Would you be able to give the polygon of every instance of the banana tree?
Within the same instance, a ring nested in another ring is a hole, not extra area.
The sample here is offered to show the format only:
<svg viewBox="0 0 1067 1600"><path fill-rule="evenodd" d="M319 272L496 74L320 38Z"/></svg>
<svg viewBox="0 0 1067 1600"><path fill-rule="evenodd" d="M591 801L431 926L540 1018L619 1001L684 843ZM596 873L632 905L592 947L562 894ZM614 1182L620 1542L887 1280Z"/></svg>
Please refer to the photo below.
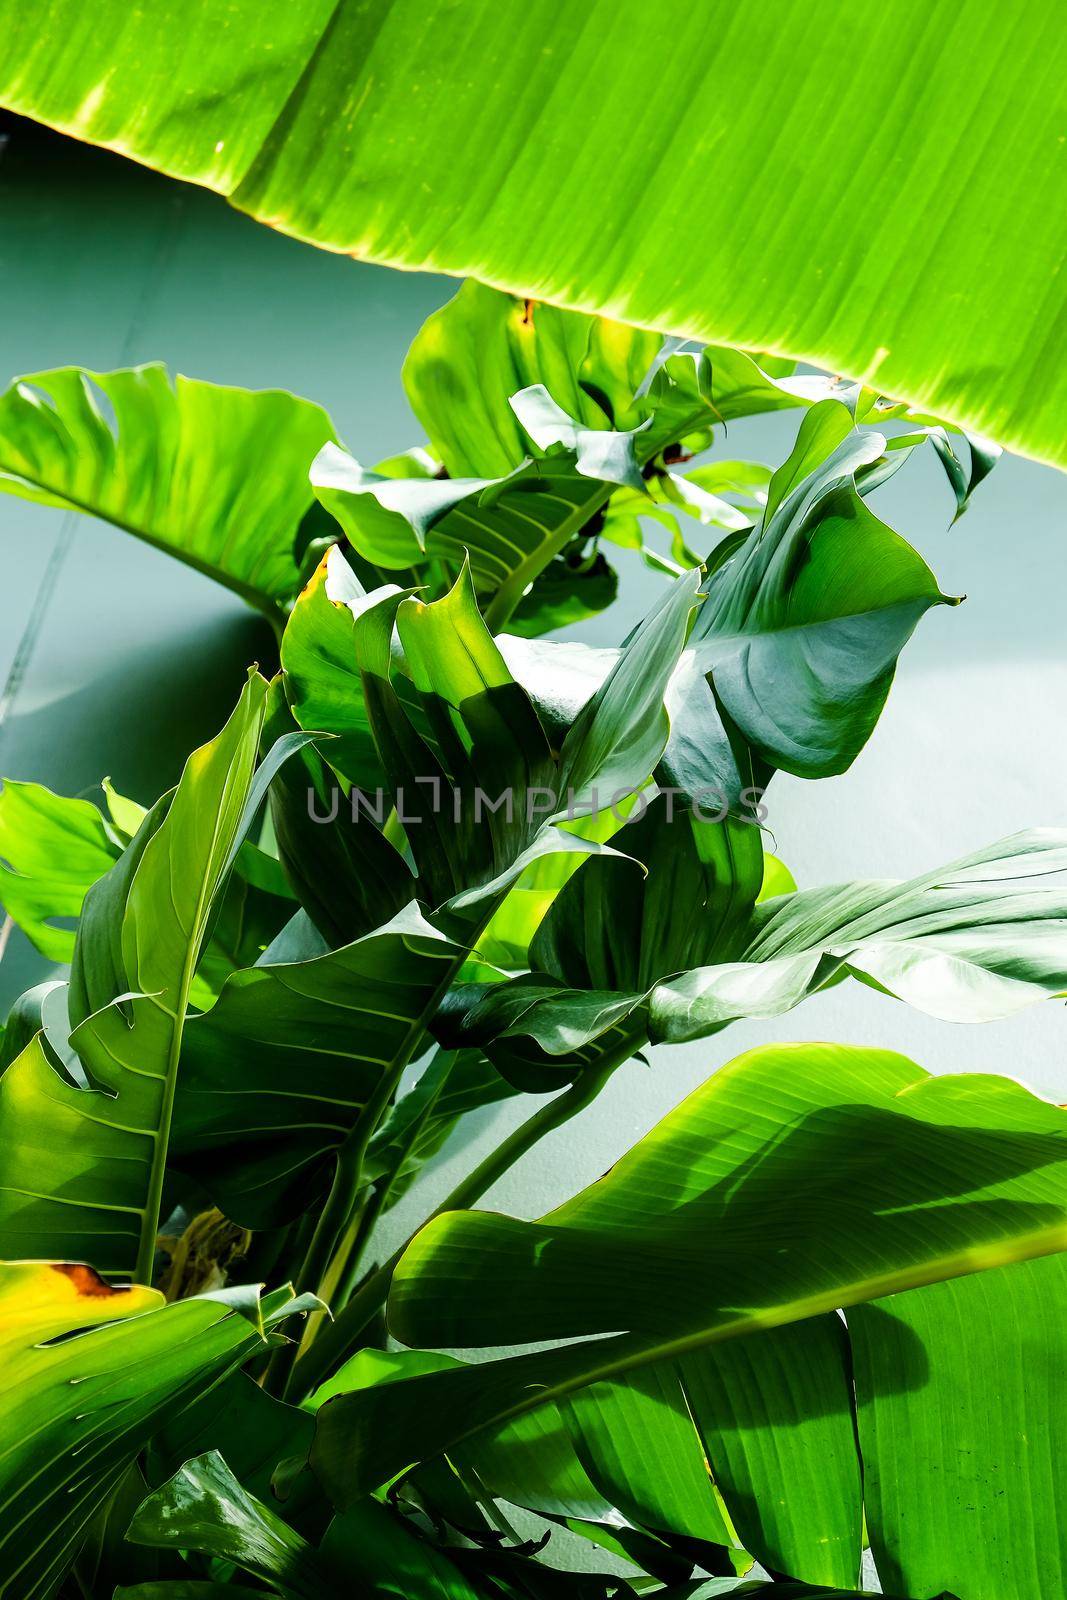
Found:
<svg viewBox="0 0 1067 1600"><path fill-rule="evenodd" d="M623 327L472 287L428 324L406 375L431 451L364 471L292 397L260 523L278 536L242 544L244 467L218 422L203 478L188 475L204 415L239 416L248 441L261 396L224 401L149 374L41 384L11 398L10 489L106 514L181 555L194 526L197 560L237 588L269 568L284 575L256 596L282 631L278 676L250 675L227 727L189 760L177 788L146 809L107 788L104 810L24 784L0 792L0 894L45 955L72 958L70 974L26 994L8 1019L0 1062L0 1226L25 1374L0 1489L17 1511L1 1568L13 1596L118 1591L154 1600L344 1588L410 1597L798 1596L860 1592L864 1541L899 1600L1054 1592L1063 1579L1060 1543L1032 1538L1034 1506L1054 1529L1059 1471L1037 1419L1056 1408L1067 1218L1063 1113L1004 1079L936 1078L891 1053L802 1045L755 1052L722 1069L591 1189L535 1224L471 1209L515 1160L593 1101L612 1073L651 1042L707 1039L737 1018L776 1015L849 975L942 1018L983 1021L1067 989L1064 895L1067 838L1039 829L903 884L870 881L801 891L762 843L765 794L778 769L810 779L847 769L874 730L903 647L928 611L950 604L924 560L871 509L872 492L920 446L937 449L959 507L993 459L937 423L861 390L720 350L687 354ZM523 1092L544 1097L391 1255L379 1224L463 1117ZM534 637L586 605L584 585L612 540L641 552L663 580L642 623L614 650ZM726 420L789 406L799 413L795 446L776 471L737 461L692 466ZM556 1551L565 1533L585 1541L613 1573L574 1574ZM291 1291L201 1290L229 1276L297 1286ZM124 1331L109 1357L81 1300ZM279 1339L276 1318L311 1312L297 1338ZM668 554L650 543L647 520L671 522ZM138 1345L168 1353L150 1383ZM997 1537L973 1539L974 1504ZM466 1365L453 1350L498 1352ZM56 1283L79 1296L55 1310Z"/></svg>

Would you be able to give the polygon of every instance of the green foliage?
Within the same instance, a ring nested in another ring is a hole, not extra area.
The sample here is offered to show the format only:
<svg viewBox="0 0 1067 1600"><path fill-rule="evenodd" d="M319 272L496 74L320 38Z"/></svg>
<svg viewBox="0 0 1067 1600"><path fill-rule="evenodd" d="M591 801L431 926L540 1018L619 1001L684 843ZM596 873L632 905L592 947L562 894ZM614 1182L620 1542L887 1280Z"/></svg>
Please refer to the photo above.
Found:
<svg viewBox="0 0 1067 1600"><path fill-rule="evenodd" d="M949 1553L969 1582L983 1569L1009 1582L1028 1538L999 1519L1006 1548L968 1557L969 1495L955 1479L962 1442L937 1441L946 1456L946 1491L919 1514L920 1491L903 1483L926 1470L907 1421L938 1431L946 1412L928 1409L923 1384L927 1348L973 1396L974 1368L963 1378L950 1357L951 1340L970 1339L980 1373L1005 1335L1003 1312L1028 1292L1060 1293L1062 1258L992 1275L960 1300L976 1313L962 1331L952 1285L933 1295L899 1293L929 1282L1063 1249L1067 1233L1066 1116L1005 1079L935 1077L887 1052L798 1045L764 1048L723 1067L592 1187L535 1224L481 1212L444 1215L414 1238L394 1276L389 1325L405 1343L471 1347L569 1339L561 1348L360 1388L323 1411L312 1460L340 1504L417 1461L479 1438L486 1425L539 1415L548 1401L574 1406L575 1445L602 1492L622 1448L631 1511L652 1462L639 1459L616 1410L660 1401L683 1432L694 1425L740 1540L764 1565L822 1583L854 1583L860 1556L860 1484L844 1328L827 1310L876 1303L847 1327L861 1350L860 1410L885 1408L881 1433L872 1422L862 1455L867 1473L891 1491L865 1504L872 1543L930 1584ZM965 1472L980 1485L1014 1432L1011 1411L977 1422L966 1432L977 1457ZM1021 1361L997 1380L1001 1407L1033 1406ZM670 1510L676 1533L696 1534L678 1454ZM1037 1473L1056 1472L1054 1441L1042 1432ZM1063 1358L1058 1332L1041 1361ZM1059 1570L1050 1549L1035 1570Z"/></svg>
<svg viewBox="0 0 1067 1600"><path fill-rule="evenodd" d="M531 972L501 983L458 985L450 996L441 1031L451 1043L479 1045L507 1073L522 1049L564 1072L577 1045L590 1045L624 1018L657 1041L679 1043L708 1036L735 1020L779 1016L809 995L850 975L947 1022L993 1021L1067 989L1064 889L1042 881L1067 867L1067 836L1060 830L1031 830L908 882L855 882L758 899L763 865L751 826L684 819L679 827L667 826L665 803L657 800L625 836L631 859L598 858L583 866L558 893L529 945Z"/></svg>
<svg viewBox="0 0 1067 1600"><path fill-rule="evenodd" d="M153 808L124 854L89 892L76 944L70 995L70 1041L82 1069L77 1079L51 1056L43 1033L31 1042L0 1080L0 1118L4 1155L0 1176L0 1237L10 1252L49 1257L59 1243L106 1271L151 1276L182 1038L191 1002L193 979L216 903L284 748L273 751L254 777L266 683L252 672L237 708L216 740L191 756L176 792Z"/></svg>
<svg viewBox="0 0 1067 1600"><path fill-rule="evenodd" d="M53 961L69 961L74 949L74 930L55 925L54 918L77 918L87 889L111 867L120 851L120 841L95 806L88 802L59 798L40 785L6 780L0 794L0 903L42 955Z"/></svg>
<svg viewBox="0 0 1067 1600"><path fill-rule="evenodd" d="M945 468L957 513L995 459L982 445L865 389L721 346L690 353L657 335L467 284L415 340L404 378L430 445L363 469L308 402L166 380L158 368L92 377L67 368L10 391L2 487L106 517L212 573L269 613L281 632L281 670L269 684L253 670L219 735L190 756L178 786L146 809L105 786L106 810L17 782L0 791L0 897L43 954L72 964L13 1007L0 1051L0 1342L8 1341L10 1416L0 1455L0 1574L14 1600L116 1593L137 1600L355 1593L412 1600L694 1600L858 1595L865 1546L898 1599L1022 1600L1063 1588L1056 1510L1065 1487L1051 1436L1063 1350L1067 1114L1002 1077L933 1077L900 1055L834 1045L767 1046L720 1069L595 1184L534 1223L473 1208L517 1159L593 1101L614 1070L653 1043L703 1039L737 1020L775 1016L848 975L940 1019L985 1021L1067 990L1066 837L1035 829L900 884L878 879L803 889L764 847L765 790L778 769L808 779L846 770L872 734L911 631L946 598L926 562L871 509L876 488L927 444ZM654 569L643 619L615 648L536 636L611 604L615 550ZM796 445L778 469L719 454L725 423L796 408ZM463 1175L443 1202L420 1180L447 1144ZM515 1125L462 1159L463 1138L505 1101ZM402 1198L419 1226L391 1257L379 1222ZM577 1538L595 1570L572 1571Z"/></svg>
<svg viewBox="0 0 1067 1600"><path fill-rule="evenodd" d="M390 265L475 275L524 295L706 340L777 350L871 382L1039 458L1064 464L1061 253L1065 195L1056 86L1066 65L1059 8L1047 0L998 11L982 0L948 0L852 15L832 0L736 20L680 0L661 3L653 28L641 0L594 0L564 8L549 0L385 0L375 6L314 0L269 10L251 0L208 0L192 17L177 7L130 8L107 0L88 18L78 0L48 0L30 13L8 0L0 16L7 45L0 83L2 105L227 196L233 204L293 236Z"/></svg>

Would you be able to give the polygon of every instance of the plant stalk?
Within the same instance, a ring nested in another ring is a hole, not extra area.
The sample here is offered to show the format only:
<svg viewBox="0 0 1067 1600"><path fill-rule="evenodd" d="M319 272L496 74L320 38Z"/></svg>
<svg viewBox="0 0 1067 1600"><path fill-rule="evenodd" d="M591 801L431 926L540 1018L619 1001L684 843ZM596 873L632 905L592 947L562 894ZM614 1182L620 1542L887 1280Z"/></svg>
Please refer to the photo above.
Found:
<svg viewBox="0 0 1067 1600"><path fill-rule="evenodd" d="M359 1194L364 1161L370 1141L395 1093L409 1059L410 1051L401 1051L388 1071L383 1073L373 1093L368 1099L348 1137L339 1149L333 1181L296 1279L296 1290L318 1293L322 1290L336 1249L352 1219ZM276 1349L267 1370L263 1385L271 1394L283 1394L299 1347L291 1343Z"/></svg>
<svg viewBox="0 0 1067 1600"><path fill-rule="evenodd" d="M359 1281L363 1256L388 1196L388 1187L379 1184L375 1189L359 1218L352 1240L351 1250L342 1265L334 1295L335 1302L340 1306L346 1305Z"/></svg>
<svg viewBox="0 0 1067 1600"><path fill-rule="evenodd" d="M322 1298L326 1284L332 1286L334 1257L355 1220L366 1155L371 1142L398 1089L405 1070L425 1038L426 1026L466 956L466 948L444 974L419 1017L413 1021L389 1068L383 1074L338 1152L333 1182L296 1280L297 1291L312 1291ZM300 1348L308 1348L324 1313L313 1314L300 1345L290 1343L275 1350L264 1377L263 1387L270 1393L280 1396L287 1394ZM471 935L471 945L488 918L489 912ZM351 1236L353 1244L362 1237L357 1226Z"/></svg>
<svg viewBox="0 0 1067 1600"><path fill-rule="evenodd" d="M546 1136L591 1104L615 1069L631 1058L645 1037L641 1032L627 1032L616 1050L584 1074L569 1089L538 1109L527 1121L519 1125L468 1174L415 1232L444 1212L469 1208L522 1156ZM415 1236L414 1232L387 1261L373 1271L332 1323L322 1327L314 1343L296 1360L284 1397L296 1403L359 1348L359 1342L368 1324L385 1304L395 1268Z"/></svg>

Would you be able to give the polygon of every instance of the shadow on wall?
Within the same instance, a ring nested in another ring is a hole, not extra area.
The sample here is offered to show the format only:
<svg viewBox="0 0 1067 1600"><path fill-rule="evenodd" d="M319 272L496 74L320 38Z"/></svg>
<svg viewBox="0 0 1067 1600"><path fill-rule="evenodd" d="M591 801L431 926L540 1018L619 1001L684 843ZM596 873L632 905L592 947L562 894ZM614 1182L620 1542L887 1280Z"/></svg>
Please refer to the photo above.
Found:
<svg viewBox="0 0 1067 1600"><path fill-rule="evenodd" d="M251 613L237 613L198 623L115 660L113 665L31 710L12 714L0 732L0 769L9 776L22 776L100 802L100 778L110 775L118 791L147 804L177 782L188 753L215 735L233 708L248 666L256 661L267 676L277 669L277 647L269 624ZM11 929L0 970L0 1015L21 993L53 971L18 929ZM9 753L17 751L17 768Z"/></svg>
<svg viewBox="0 0 1067 1600"><path fill-rule="evenodd" d="M188 753L215 735L232 710L250 665L257 664L268 678L277 670L277 645L268 623L251 612L238 612L195 623L131 651L77 685L31 709L13 711L0 734L0 764L5 774L46 782L65 793L98 799L100 779L109 775L119 792L148 804L177 782ZM17 773L8 754L17 752Z"/></svg>

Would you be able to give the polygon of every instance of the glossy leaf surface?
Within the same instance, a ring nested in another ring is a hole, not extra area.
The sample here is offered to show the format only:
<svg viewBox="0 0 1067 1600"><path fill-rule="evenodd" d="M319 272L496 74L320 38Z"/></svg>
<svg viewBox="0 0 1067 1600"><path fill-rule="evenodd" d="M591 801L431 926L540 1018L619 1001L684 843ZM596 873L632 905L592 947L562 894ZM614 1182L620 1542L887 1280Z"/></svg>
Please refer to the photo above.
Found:
<svg viewBox="0 0 1067 1600"><path fill-rule="evenodd" d="M0 1116L4 1153L0 1191L0 1227L9 1255L54 1257L60 1244L104 1271L150 1275L180 1054L196 966L210 927L213 908L228 879L234 858L286 748L279 749L255 774L266 684L253 673L231 718L217 738L191 756L177 790L147 816L135 841L88 896L79 931L70 995L71 1042L85 1070L81 1085L70 1080L38 1035L8 1070L0 1086Z"/></svg>
<svg viewBox="0 0 1067 1600"><path fill-rule="evenodd" d="M472 6L393 0L385 9L310 0L278 17L247 1L162 17L109 5L90 22L73 0L52 0L29 17L11 4L0 101L8 107L220 192L258 218L325 247L407 267L478 276L524 294L706 340L785 353L854 376L1038 458L1064 463L1062 361L1046 342L1062 308L1057 87L1066 75L1057 8L1041 0L1020 17L993 12L981 0L843 17L835 3L757 18L670 2L651 34L638 0L599 0L562 18L553 0L480 1ZM930 216L950 219L951 249L931 242ZM1033 351L1047 350L1046 381L1033 385ZM998 129L995 143L973 137L974 128Z"/></svg>

